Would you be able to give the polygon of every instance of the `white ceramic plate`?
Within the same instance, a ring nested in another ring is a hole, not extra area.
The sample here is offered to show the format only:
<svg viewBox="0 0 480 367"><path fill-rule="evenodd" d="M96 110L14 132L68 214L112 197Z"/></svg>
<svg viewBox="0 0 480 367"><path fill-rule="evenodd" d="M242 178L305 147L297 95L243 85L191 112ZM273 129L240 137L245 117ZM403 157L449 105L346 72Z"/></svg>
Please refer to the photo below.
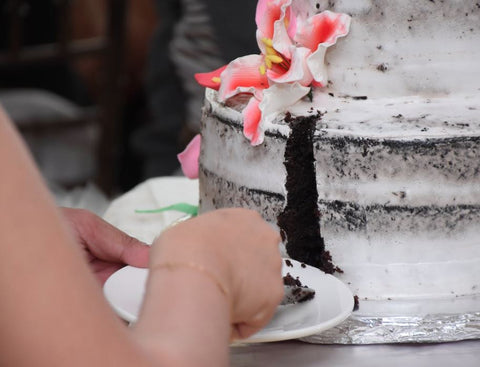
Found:
<svg viewBox="0 0 480 367"><path fill-rule="evenodd" d="M353 295L346 285L336 278L313 267L303 265L296 261L290 260L292 266L287 266L284 261L283 271L284 275L288 272L294 277L298 277L303 284L315 289L316 294L313 300L299 304L279 306L276 313L270 323L262 330L243 342L248 343L268 342L300 338L319 333L337 325L346 319L352 312L354 305ZM141 306L148 270L127 266L114 273L107 281L104 286L104 293L108 301L119 316L129 322L135 322Z"/></svg>

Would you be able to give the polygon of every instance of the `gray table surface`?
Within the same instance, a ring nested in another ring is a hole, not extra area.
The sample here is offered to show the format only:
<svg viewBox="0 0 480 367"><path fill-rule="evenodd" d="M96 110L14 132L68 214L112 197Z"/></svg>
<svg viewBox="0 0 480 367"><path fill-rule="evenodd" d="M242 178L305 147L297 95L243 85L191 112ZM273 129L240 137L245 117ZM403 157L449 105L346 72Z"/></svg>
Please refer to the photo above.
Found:
<svg viewBox="0 0 480 367"><path fill-rule="evenodd" d="M461 367L480 366L480 340L471 340L459 342L434 344L347 345L326 345L310 344L297 341L291 341L240 346L231 348L231 367L305 367L321 366L336 367L373 367L377 366L388 367L396 366L413 367L430 367L457 366Z"/></svg>

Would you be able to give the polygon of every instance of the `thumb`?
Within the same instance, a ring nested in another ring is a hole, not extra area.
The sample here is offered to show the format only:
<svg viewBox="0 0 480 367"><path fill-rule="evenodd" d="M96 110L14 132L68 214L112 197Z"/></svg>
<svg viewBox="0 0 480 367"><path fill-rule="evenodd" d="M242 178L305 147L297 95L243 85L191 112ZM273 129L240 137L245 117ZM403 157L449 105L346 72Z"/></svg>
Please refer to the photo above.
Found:
<svg viewBox="0 0 480 367"><path fill-rule="evenodd" d="M91 212L79 209L62 208L62 212L72 228L77 239L90 253L99 259L106 261L117 263L122 263L138 267L147 267L150 246L130 236Z"/></svg>
<svg viewBox="0 0 480 367"><path fill-rule="evenodd" d="M101 255L98 252L97 256L103 260L115 262L119 262L133 266L145 268L148 267L150 246L123 232L106 222L103 222L107 225L104 227L105 232L110 232L107 237L98 240L103 242L103 247L104 251ZM108 239L109 243L105 243Z"/></svg>
<svg viewBox="0 0 480 367"><path fill-rule="evenodd" d="M121 234L118 242L115 243L119 246L121 252L119 257L123 263L127 264L132 266L145 268L148 267L149 261L149 254L150 246L120 231Z"/></svg>

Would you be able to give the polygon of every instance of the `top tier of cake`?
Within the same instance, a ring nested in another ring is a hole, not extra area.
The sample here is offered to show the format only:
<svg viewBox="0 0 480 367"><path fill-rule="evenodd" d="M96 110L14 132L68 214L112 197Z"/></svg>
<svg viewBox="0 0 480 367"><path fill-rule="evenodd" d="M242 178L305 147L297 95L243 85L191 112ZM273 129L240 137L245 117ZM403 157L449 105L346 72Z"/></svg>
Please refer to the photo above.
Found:
<svg viewBox="0 0 480 367"><path fill-rule="evenodd" d="M480 89L480 4L478 0L318 0L296 0L309 2L312 13L328 10L351 15L352 21L349 35L327 52L326 61L328 65L329 81L328 92L341 96L367 96L371 98L419 95L426 97L440 97L455 94L478 94Z"/></svg>

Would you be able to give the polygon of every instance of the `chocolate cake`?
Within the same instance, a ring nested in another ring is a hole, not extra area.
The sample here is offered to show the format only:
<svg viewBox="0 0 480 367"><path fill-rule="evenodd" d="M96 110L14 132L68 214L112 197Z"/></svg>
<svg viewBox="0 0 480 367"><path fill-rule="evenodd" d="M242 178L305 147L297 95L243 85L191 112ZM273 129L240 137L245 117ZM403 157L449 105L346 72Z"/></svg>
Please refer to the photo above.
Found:
<svg viewBox="0 0 480 367"><path fill-rule="evenodd" d="M313 289L309 289L307 285L302 284L299 278L295 278L288 272L283 278L284 285L289 286L295 287L290 296L295 303L303 303L312 300L315 296L315 292ZM303 291L306 289L308 291Z"/></svg>
<svg viewBox="0 0 480 367"><path fill-rule="evenodd" d="M262 21L270 17L257 17L260 54L237 59L201 81L207 88L202 120L202 137L199 175L201 212L223 207L248 207L258 211L283 233L285 255L333 273L348 284L360 300L383 300L448 299L478 295L480 291L480 67L480 8L475 0L460 1L355 1L261 0L256 13L278 9L278 19L273 16L273 34L267 35ZM292 80L295 57L305 57L312 79ZM258 84L246 85L240 78L243 69L247 73L258 70ZM307 34L320 35L318 48L306 52ZM314 24L322 24L319 33L304 31ZM288 37L293 41L286 47L280 40ZM317 60L318 51L326 58L323 64ZM287 26L285 33L278 31Z"/></svg>

